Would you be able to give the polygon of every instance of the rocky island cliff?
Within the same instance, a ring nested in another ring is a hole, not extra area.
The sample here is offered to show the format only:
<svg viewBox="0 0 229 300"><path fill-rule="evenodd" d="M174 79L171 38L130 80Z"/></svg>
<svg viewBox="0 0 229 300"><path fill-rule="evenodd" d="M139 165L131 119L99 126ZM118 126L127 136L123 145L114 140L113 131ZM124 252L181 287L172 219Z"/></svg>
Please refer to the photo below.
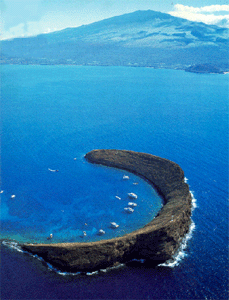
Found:
<svg viewBox="0 0 229 300"><path fill-rule="evenodd" d="M184 182L184 172L177 164L168 160L148 154L123 150L93 150L85 155L86 160L91 163L100 164L105 166L117 168L129 171L143 178L156 189L163 199L164 205L158 215L149 223L142 228L124 236L112 239L86 243L69 243L47 244L22 244L21 247L25 250L40 256L55 267L63 271L80 271L84 272L102 269L121 263L125 263L134 259L144 259L155 265L172 258L177 251L184 236L188 233L191 221L191 196L188 185Z"/></svg>

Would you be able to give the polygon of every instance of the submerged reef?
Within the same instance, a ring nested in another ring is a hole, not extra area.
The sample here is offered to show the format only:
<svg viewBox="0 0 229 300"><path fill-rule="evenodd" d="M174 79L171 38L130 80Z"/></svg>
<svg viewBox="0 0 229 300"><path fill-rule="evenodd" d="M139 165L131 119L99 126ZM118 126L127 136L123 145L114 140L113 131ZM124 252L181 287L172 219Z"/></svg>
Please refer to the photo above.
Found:
<svg viewBox="0 0 229 300"><path fill-rule="evenodd" d="M60 270L71 272L80 271L84 272L98 270L128 262L134 259L145 259L147 264L156 265L172 258L178 250L184 236L188 233L191 222L191 196L188 185L184 182L184 172L177 164L168 160L149 154L123 150L93 150L85 155L86 160L91 163L99 164L124 170L131 172L141 177L154 187L161 196L164 202L164 205L156 217L142 228L120 237L95 242L81 243L34 244L21 244L22 249L39 256Z"/></svg>

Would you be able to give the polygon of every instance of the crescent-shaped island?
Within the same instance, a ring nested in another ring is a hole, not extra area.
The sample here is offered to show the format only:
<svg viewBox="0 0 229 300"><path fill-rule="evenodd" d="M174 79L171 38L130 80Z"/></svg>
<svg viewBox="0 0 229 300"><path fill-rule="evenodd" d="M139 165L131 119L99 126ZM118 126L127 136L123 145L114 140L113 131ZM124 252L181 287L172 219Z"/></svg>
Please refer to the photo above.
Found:
<svg viewBox="0 0 229 300"><path fill-rule="evenodd" d="M108 240L103 240L95 242L81 243L31 244L21 244L22 249L39 256L52 265L62 271L73 272L79 271L85 272L108 268L122 263L126 263L134 259L144 259L152 265L156 265L164 262L171 258L176 254L183 239L189 230L191 222L191 212L192 200L188 184L185 183L183 170L175 163L165 159L149 154L123 150L93 150L85 155L86 160L91 163L99 164L124 170L131 172L144 179L155 188L163 200L164 204L157 216L149 223L142 228L126 235Z"/></svg>

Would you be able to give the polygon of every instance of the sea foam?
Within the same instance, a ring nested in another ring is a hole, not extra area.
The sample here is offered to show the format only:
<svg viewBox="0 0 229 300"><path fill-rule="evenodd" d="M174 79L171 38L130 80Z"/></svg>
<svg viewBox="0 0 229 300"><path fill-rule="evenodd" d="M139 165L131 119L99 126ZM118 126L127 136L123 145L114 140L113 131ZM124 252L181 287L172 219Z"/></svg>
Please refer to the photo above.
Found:
<svg viewBox="0 0 229 300"><path fill-rule="evenodd" d="M161 266L170 267L172 268L179 265L179 264L187 255L187 253L185 251L187 247L188 242L192 237L194 230L195 232L195 227L196 227L194 222L191 218L191 224L188 232L183 239L183 240L177 252L173 258L169 260L168 260L164 263L158 265ZM197 203L197 201L194 196L194 193L190 191L190 192L192 199L192 213L197 206L196 201ZM186 180L188 180L187 178Z"/></svg>
<svg viewBox="0 0 229 300"><path fill-rule="evenodd" d="M5 245L5 246L15 250L22 253L25 253L24 249L23 251L22 249L17 242L11 241L2 241L2 244Z"/></svg>
<svg viewBox="0 0 229 300"><path fill-rule="evenodd" d="M105 268L107 269L100 269L96 271L88 272L65 272L60 270L56 268L51 264L47 262L41 257L36 254L35 255L30 253L27 251L23 250L19 244L17 242L13 241L7 241L9 240L5 241L2 241L2 244L5 246L24 254L26 254L40 261L47 267L49 271L54 272L59 275L62 276L76 276L83 275L90 276L97 275L100 273L105 273L115 269L121 268L122 267L126 265L124 264L120 264L116 266Z"/></svg>
<svg viewBox="0 0 229 300"><path fill-rule="evenodd" d="M185 251L187 247L188 242L192 237L193 232L195 229L195 224L192 220L189 230L189 231L184 238L176 254L173 258L168 260L164 263L157 265L160 266L168 267L172 268L179 265L179 264L187 255L187 253Z"/></svg>

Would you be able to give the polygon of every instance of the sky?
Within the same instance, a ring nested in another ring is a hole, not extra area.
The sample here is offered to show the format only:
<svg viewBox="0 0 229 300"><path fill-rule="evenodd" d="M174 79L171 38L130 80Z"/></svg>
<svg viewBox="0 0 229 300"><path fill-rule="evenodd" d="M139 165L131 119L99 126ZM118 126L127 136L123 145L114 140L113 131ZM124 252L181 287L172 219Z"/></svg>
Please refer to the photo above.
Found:
<svg viewBox="0 0 229 300"><path fill-rule="evenodd" d="M216 0L179 0L176 2L173 0L0 0L1 18L1 39L8 39L18 37L26 37L55 31L70 27L76 27L88 24L115 16L133 12L139 10L153 10L168 13L174 16L184 18L192 21L203 22L207 24L213 24L229 28L229 9L228 0L224 1Z"/></svg>

